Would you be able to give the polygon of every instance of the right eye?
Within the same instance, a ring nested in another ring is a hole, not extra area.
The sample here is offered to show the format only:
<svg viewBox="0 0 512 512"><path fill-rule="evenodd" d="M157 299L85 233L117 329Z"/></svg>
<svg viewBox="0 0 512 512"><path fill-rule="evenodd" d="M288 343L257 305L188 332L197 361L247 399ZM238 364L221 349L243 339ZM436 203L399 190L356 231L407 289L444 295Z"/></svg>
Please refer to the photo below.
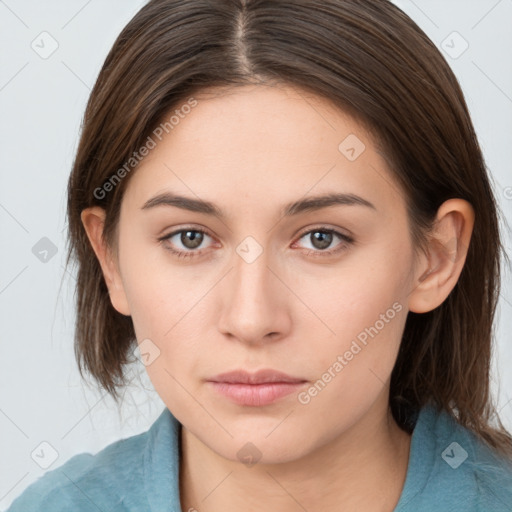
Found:
<svg viewBox="0 0 512 512"><path fill-rule="evenodd" d="M186 227L159 238L159 241L164 244L164 247L179 258L187 258L199 256L203 253L203 250L195 250L201 245L204 240L205 235L210 238L213 238L204 230L192 227ZM180 245L186 249L176 248L175 247Z"/></svg>

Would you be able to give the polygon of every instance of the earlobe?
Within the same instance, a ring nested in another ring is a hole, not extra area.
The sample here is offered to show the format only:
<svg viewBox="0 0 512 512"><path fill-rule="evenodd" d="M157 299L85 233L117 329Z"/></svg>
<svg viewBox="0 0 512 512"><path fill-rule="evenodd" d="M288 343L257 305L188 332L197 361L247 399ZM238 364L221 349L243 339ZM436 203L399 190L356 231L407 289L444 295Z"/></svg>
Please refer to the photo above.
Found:
<svg viewBox="0 0 512 512"><path fill-rule="evenodd" d="M99 207L91 207L81 211L81 219L88 238L95 254L101 267L102 271L113 307L120 313L129 317L130 313L120 273L113 254L103 237L103 233L105 218L105 211Z"/></svg>
<svg viewBox="0 0 512 512"><path fill-rule="evenodd" d="M419 275L416 280L412 291L409 295L409 310L418 313L427 313L442 304L456 285L462 271L467 255L474 224L475 215L473 208L469 202L461 199L450 199L441 205L438 212L427 254L423 259L419 268Z"/></svg>

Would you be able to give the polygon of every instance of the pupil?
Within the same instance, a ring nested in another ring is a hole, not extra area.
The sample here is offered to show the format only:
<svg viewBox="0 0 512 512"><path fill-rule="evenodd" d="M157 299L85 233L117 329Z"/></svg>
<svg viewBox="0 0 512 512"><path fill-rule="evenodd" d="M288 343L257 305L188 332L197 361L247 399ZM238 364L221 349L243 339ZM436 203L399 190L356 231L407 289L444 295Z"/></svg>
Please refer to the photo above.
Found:
<svg viewBox="0 0 512 512"><path fill-rule="evenodd" d="M188 248L192 249L198 247L201 243L203 234L197 231L184 231L181 236L181 242Z"/></svg>
<svg viewBox="0 0 512 512"><path fill-rule="evenodd" d="M314 243L313 244L316 248L321 249L323 249L328 248L332 241L332 233L328 233L319 231L314 233L313 236Z"/></svg>

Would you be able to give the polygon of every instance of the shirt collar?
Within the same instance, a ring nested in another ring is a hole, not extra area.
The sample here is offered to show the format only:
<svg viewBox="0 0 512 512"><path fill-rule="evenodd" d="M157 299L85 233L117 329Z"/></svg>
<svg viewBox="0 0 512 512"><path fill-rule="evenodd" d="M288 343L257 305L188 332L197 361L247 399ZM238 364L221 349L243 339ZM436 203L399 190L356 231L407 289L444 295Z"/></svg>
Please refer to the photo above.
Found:
<svg viewBox="0 0 512 512"><path fill-rule="evenodd" d="M144 454L144 487L151 512L181 512L180 495L180 469L181 425L166 407L148 431L149 435ZM451 441L457 431L459 440L464 437L464 429L457 428L456 423L444 412L439 411L431 405L425 405L414 419L414 429L412 435L408 467L404 487L395 511L400 511L424 490L434 470L442 464L439 447L441 443L447 444L449 438ZM439 439L441 431L443 436Z"/></svg>
<svg viewBox="0 0 512 512"><path fill-rule="evenodd" d="M149 437L144 453L144 470L144 487L151 512L181 512L179 485L180 451L181 435L181 425L166 407L148 431Z"/></svg>

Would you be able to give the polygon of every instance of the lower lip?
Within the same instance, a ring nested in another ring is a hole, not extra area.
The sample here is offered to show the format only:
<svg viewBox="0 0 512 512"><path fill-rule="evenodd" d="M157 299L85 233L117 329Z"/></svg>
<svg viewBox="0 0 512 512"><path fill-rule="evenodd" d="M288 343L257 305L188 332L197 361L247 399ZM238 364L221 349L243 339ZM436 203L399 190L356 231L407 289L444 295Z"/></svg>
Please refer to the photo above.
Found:
<svg viewBox="0 0 512 512"><path fill-rule="evenodd" d="M249 384L218 382L209 381L215 390L240 405L251 406L261 406L268 405L287 395L297 391L301 387L305 384L305 382L293 383L278 382L274 383Z"/></svg>

